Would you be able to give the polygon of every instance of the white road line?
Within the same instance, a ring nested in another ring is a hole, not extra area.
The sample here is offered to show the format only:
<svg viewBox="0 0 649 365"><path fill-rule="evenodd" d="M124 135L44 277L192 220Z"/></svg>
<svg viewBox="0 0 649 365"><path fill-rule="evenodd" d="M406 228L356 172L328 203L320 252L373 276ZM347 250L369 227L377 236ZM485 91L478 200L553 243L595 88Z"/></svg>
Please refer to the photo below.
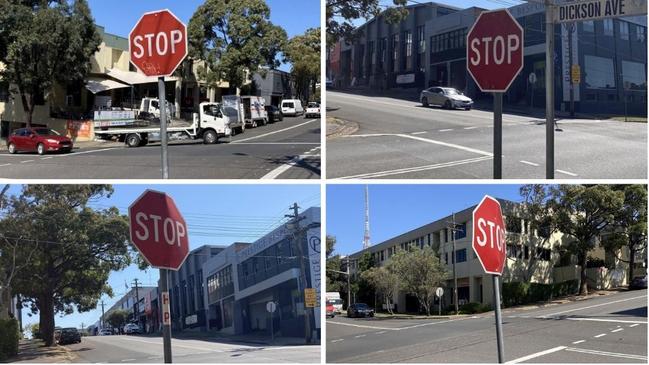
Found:
<svg viewBox="0 0 649 365"><path fill-rule="evenodd" d="M385 331L378 331L380 332L376 332L376 334L383 334L387 332Z"/></svg>
<svg viewBox="0 0 649 365"><path fill-rule="evenodd" d="M180 344L179 345L177 340L173 346L176 347L182 347L195 350L199 350L213 352L225 352L222 350L214 349L203 347L189 346ZM117 337L120 339L127 341L137 341L149 344L154 344L159 346L160 342L154 341L147 341L139 339L136 339L132 337L127 338ZM241 347L252 348L254 347L248 346L239 346Z"/></svg>
<svg viewBox="0 0 649 365"><path fill-rule="evenodd" d="M124 362L137 361L135 360L137 359L124 359L120 361Z"/></svg>
<svg viewBox="0 0 649 365"><path fill-rule="evenodd" d="M12 166L11 165L13 164L10 163L6 163L8 164L4 164L0 165L0 167Z"/></svg>
<svg viewBox="0 0 649 365"><path fill-rule="evenodd" d="M536 163L523 160L518 161L521 162L521 163L537 167L541 165L537 163Z"/></svg>
<svg viewBox="0 0 649 365"><path fill-rule="evenodd" d="M371 178L402 174L407 173L414 172L418 172L456 166L484 161L492 160L492 157L478 157L469 159L436 164L428 165L417 167L383 171L368 173L364 174L341 177L338 179L348 179Z"/></svg>
<svg viewBox="0 0 649 365"><path fill-rule="evenodd" d="M616 353L594 350L569 347L565 349L566 351L582 353L589 354L604 356L624 358L638 360L642 360L647 361L647 356L631 354Z"/></svg>
<svg viewBox="0 0 649 365"><path fill-rule="evenodd" d="M115 147L111 148L106 148L102 149L85 151L81 152L75 152L66 154L62 154L54 156L50 156L53 158L55 157L58 158L69 157L74 156L99 152L111 151L112 150L120 149L123 147Z"/></svg>
<svg viewBox="0 0 649 365"><path fill-rule="evenodd" d="M585 342L585 340L580 340L572 342L572 344L577 344Z"/></svg>
<svg viewBox="0 0 649 365"><path fill-rule="evenodd" d="M470 127L465 127L462 129L466 130L470 130L480 128L476 126L472 126Z"/></svg>
<svg viewBox="0 0 649 365"><path fill-rule="evenodd" d="M404 134L367 134L365 135L349 135L344 138L357 138L380 137L393 136L412 139L422 142L443 146L457 149L485 156L493 156L493 154L489 152L468 147L451 143L420 137Z"/></svg>
<svg viewBox="0 0 649 365"><path fill-rule="evenodd" d="M623 331L623 328L619 328L617 329L610 331L613 333Z"/></svg>
<svg viewBox="0 0 649 365"><path fill-rule="evenodd" d="M355 324L347 323L332 321L327 321L327 325L331 323L331 324L335 324L353 327L374 329L390 331L397 331L400 329L398 328L391 328L374 326L364 325L359 325Z"/></svg>
<svg viewBox="0 0 649 365"><path fill-rule="evenodd" d="M22 164L31 163L35 161L33 160L25 160L27 161L23 161L19 162Z"/></svg>
<svg viewBox="0 0 649 365"><path fill-rule="evenodd" d="M567 348L566 346L559 346L554 348L553 348L543 351L535 353L522 357L506 362L506 364L515 364L542 356L559 351L563 350Z"/></svg>
<svg viewBox="0 0 649 365"><path fill-rule="evenodd" d="M243 142L241 143L236 143L239 145L320 145L320 142Z"/></svg>
<svg viewBox="0 0 649 365"><path fill-rule="evenodd" d="M589 321L602 322L623 323L634 323L631 327L636 326L639 324L647 324L647 322L645 321L623 320L605 319L591 318L566 318L567 320L578 321Z"/></svg>
<svg viewBox="0 0 649 365"><path fill-rule="evenodd" d="M355 336L355 338L359 338L366 337L366 335L359 335Z"/></svg>
<svg viewBox="0 0 649 365"><path fill-rule="evenodd" d="M231 142L230 144L240 144L240 143L265 137L268 136L294 129L306 125L315 121L321 121L318 119L314 119L306 122L302 123L283 129L256 136Z"/></svg>
<svg viewBox="0 0 649 365"><path fill-rule="evenodd" d="M594 338L598 338L608 335L605 333L604 333L597 335L593 336Z"/></svg>
<svg viewBox="0 0 649 365"><path fill-rule="evenodd" d="M154 359L163 358L160 356L150 356L152 357L147 357L147 359Z"/></svg>
<svg viewBox="0 0 649 365"><path fill-rule="evenodd" d="M453 129L443 129L439 130L439 132L444 132L453 131Z"/></svg>
<svg viewBox="0 0 649 365"><path fill-rule="evenodd" d="M410 133L413 135L419 135L429 133L425 131L420 131L422 132L416 132Z"/></svg>
<svg viewBox="0 0 649 365"><path fill-rule="evenodd" d="M467 320L467 319L480 318L478 317L466 317L462 318L456 319L451 319L442 321L438 321L434 322L426 323L421 324L398 328L398 330L404 330L422 327L427 326L440 324L445 323L460 321Z"/></svg>
<svg viewBox="0 0 649 365"><path fill-rule="evenodd" d="M645 296L647 295L643 295L639 296L613 301L603 303L589 306L572 309L553 313L548 315L537 317L538 318L546 318L555 316L561 314L588 309L612 304L634 300L647 297Z"/></svg>
<svg viewBox="0 0 649 365"><path fill-rule="evenodd" d="M40 159L42 160L46 160L54 158L50 156L48 157L44 157Z"/></svg>
<svg viewBox="0 0 649 365"><path fill-rule="evenodd" d="M639 323L634 323L636 324L633 324L629 326L630 328L635 327L639 325ZM646 322L645 323L646 325Z"/></svg>
<svg viewBox="0 0 649 365"><path fill-rule="evenodd" d="M557 169L556 172L564 174L575 177L579 176L578 175L574 173L562 170Z"/></svg>
<svg viewBox="0 0 649 365"><path fill-rule="evenodd" d="M338 339L330 341L331 343L335 343L340 342L345 340L343 339Z"/></svg>
<svg viewBox="0 0 649 365"><path fill-rule="evenodd" d="M296 166L303 160L307 158L314 157L319 157L316 155L301 155L295 157L287 163L271 171L265 175L260 179L265 180L269 180L276 179L282 174L287 171L291 168Z"/></svg>

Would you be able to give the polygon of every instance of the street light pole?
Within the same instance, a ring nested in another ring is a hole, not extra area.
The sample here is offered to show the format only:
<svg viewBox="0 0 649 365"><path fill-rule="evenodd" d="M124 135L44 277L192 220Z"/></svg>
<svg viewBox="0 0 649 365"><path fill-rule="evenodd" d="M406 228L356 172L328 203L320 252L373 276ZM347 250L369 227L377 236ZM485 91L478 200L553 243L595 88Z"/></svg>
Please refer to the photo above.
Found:
<svg viewBox="0 0 649 365"><path fill-rule="evenodd" d="M455 217L455 213L452 213L452 222L447 222L451 224L450 230L452 235L451 237L452 245L452 255L451 255L453 270L453 278L454 282L453 291L453 297L455 313L457 316L459 313L458 296L457 285L456 262L456 255L455 232L457 231L456 226Z"/></svg>
<svg viewBox="0 0 649 365"><path fill-rule="evenodd" d="M292 224L293 236L295 242L298 249L300 269L300 277L299 282L302 282L301 290L304 306L305 334L305 343L307 344L311 343L311 331L309 311L306 306L306 289L308 285L306 278L305 255L300 237L301 237L301 230L298 223L305 217L299 218L299 207L297 203L288 208L293 210L293 215L285 215L285 216L293 219L291 223Z"/></svg>
<svg viewBox="0 0 649 365"><path fill-rule="evenodd" d="M546 98L546 179L554 179L554 121L555 117L554 112L554 21L553 16L554 16L552 0L545 0L546 32L546 56L545 65L546 69L545 76Z"/></svg>

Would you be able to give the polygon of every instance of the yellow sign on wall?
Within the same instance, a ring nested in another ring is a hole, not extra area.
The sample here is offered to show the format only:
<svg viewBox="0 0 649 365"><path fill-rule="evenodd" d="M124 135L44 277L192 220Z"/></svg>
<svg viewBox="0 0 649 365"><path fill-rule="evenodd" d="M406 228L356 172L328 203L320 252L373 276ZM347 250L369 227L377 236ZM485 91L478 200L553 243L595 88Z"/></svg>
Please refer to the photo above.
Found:
<svg viewBox="0 0 649 365"><path fill-rule="evenodd" d="M579 84L581 80L581 75L580 66L576 64L571 66L571 79L573 84Z"/></svg>
<svg viewBox="0 0 649 365"><path fill-rule="evenodd" d="M314 288L307 288L304 290L305 298L305 306L308 308L312 308L316 307L317 302L316 289Z"/></svg>

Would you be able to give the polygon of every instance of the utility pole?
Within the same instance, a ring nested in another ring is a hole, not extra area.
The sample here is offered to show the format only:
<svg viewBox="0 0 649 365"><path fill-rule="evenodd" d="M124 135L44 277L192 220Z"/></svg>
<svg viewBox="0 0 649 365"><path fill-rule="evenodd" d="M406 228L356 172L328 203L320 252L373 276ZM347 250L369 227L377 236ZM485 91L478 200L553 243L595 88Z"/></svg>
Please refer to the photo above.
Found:
<svg viewBox="0 0 649 365"><path fill-rule="evenodd" d="M136 278L135 277L133 285L135 286L136 300L134 304L134 318L138 325L139 326L139 300L139 292L138 279Z"/></svg>
<svg viewBox="0 0 649 365"><path fill-rule="evenodd" d="M457 316L459 313L458 297L457 286L456 261L456 253L455 234L456 230L455 213L452 213L452 222L446 222L452 224L450 229L452 236L451 235L452 247L452 255L451 255L453 270L453 278L454 282L453 291L453 297L455 313Z"/></svg>
<svg viewBox="0 0 649 365"><path fill-rule="evenodd" d="M546 96L546 179L554 179L554 149L555 145L554 138L554 125L555 121L554 104L554 18L553 0L545 0L546 42L545 80Z"/></svg>
<svg viewBox="0 0 649 365"><path fill-rule="evenodd" d="M574 82L572 77L573 59L573 33L576 29L576 23L573 22L568 25L568 34L569 56L569 64L570 94L570 117L574 117L575 110L574 109L575 105L574 102Z"/></svg>
<svg viewBox="0 0 649 365"><path fill-rule="evenodd" d="M305 290L308 285L306 278L306 272L305 255L302 243L300 239L302 233L298 223L305 217L299 218L299 207L297 203L295 203L288 208L293 211L292 215L286 215L284 216L293 219L290 223L293 233L293 237L298 249L300 269L300 278L299 282L301 282L300 288L304 305L305 333L305 340L306 344L311 343L311 331L309 310L306 306L306 296Z"/></svg>
<svg viewBox="0 0 649 365"><path fill-rule="evenodd" d="M347 307L348 309L351 304L351 284L350 276L351 278L350 267L350 259L348 255L347 257L347 265L346 269L347 277L347 291L348 303Z"/></svg>
<svg viewBox="0 0 649 365"><path fill-rule="evenodd" d="M101 304L102 309L101 324L101 328L103 331L104 327L104 302L102 299Z"/></svg>

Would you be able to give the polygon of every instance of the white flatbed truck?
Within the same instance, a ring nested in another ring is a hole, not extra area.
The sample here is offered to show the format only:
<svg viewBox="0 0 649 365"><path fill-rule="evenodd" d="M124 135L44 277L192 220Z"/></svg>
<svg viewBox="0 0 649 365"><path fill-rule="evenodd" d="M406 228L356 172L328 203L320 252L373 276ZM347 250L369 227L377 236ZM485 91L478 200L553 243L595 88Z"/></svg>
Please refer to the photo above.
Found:
<svg viewBox="0 0 649 365"><path fill-rule="evenodd" d="M199 109L199 113L194 113L192 123L182 122L175 122L167 126L167 134L170 140L190 140L203 139L205 144L216 144L220 138L232 136L232 126L237 126L241 123L238 119L238 113L227 113L222 104L218 103L209 103L205 102L200 104ZM127 146L132 148L146 145L151 142L159 142L161 139L160 126L153 127L136 127L110 128L106 130L95 130L95 135L104 138L116 138L120 141L124 141Z"/></svg>

